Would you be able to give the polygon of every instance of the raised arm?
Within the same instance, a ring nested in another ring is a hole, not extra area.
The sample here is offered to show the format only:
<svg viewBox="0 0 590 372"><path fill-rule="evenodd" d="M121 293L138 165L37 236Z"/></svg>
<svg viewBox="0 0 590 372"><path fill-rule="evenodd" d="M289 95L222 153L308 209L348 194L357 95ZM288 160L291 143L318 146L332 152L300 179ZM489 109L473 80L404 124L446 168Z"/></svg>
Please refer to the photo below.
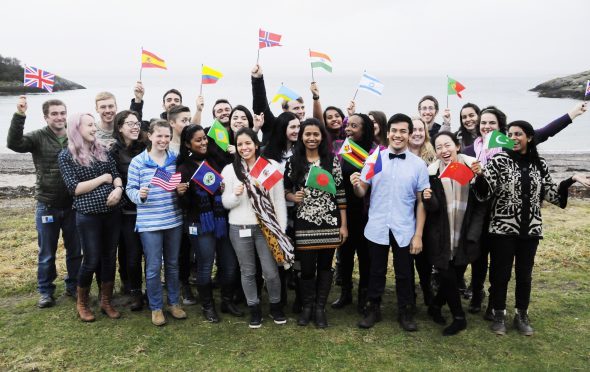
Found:
<svg viewBox="0 0 590 372"><path fill-rule="evenodd" d="M318 120L325 126L325 124L323 116L323 112L320 100L319 89L316 82L312 82L310 88L312 94L313 104L313 118L317 119Z"/></svg>
<svg viewBox="0 0 590 372"><path fill-rule="evenodd" d="M272 130L272 126L275 120L275 117L270 108L268 103L262 69L259 65L255 65L251 72L252 91L253 99L253 104L252 106L254 115L264 113L264 123L261 128L263 135L263 144L268 142Z"/></svg>
<svg viewBox="0 0 590 372"><path fill-rule="evenodd" d="M547 141L551 137L555 135L564 129L570 124L572 123L575 118L581 115L587 111L587 102L583 102L575 105L570 112L554 120L542 128L535 130L535 138L538 144Z"/></svg>
<svg viewBox="0 0 590 372"><path fill-rule="evenodd" d="M26 99L26 96L19 96L16 107L17 111L14 113L8 133L7 142L7 147L12 150L20 153L33 152L36 147L36 143L32 137L28 135L23 135L26 116L26 112L28 107Z"/></svg>
<svg viewBox="0 0 590 372"><path fill-rule="evenodd" d="M204 107L204 97L200 95L199 95L196 100L196 110L194 115L192 119L192 123L195 124L201 125L202 116L202 112Z"/></svg>

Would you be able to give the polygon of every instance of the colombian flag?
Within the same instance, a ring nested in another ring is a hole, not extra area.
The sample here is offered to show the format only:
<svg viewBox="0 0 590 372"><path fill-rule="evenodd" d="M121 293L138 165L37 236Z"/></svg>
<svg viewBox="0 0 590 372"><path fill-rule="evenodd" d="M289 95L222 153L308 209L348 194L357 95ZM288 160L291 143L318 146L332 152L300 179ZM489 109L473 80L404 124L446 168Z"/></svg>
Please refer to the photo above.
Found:
<svg viewBox="0 0 590 372"><path fill-rule="evenodd" d="M152 53L142 49L142 68L154 68L167 69L165 61L159 57Z"/></svg>
<svg viewBox="0 0 590 372"><path fill-rule="evenodd" d="M204 66L203 64L202 69L202 84L215 84L219 79L223 77L223 74L220 72L211 68L212 67Z"/></svg>

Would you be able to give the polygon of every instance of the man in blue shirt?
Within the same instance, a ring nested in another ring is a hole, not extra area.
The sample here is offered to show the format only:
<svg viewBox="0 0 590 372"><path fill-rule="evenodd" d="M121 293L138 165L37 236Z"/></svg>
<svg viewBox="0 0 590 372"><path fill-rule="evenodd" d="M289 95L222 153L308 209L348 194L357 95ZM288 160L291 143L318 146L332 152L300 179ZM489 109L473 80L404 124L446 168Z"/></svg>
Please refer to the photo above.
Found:
<svg viewBox="0 0 590 372"><path fill-rule="evenodd" d="M388 120L388 133L389 147L381 151L382 171L376 175L366 183L362 181L358 172L351 175L351 182L358 197L363 197L371 186L369 219L365 229L365 236L369 242L368 246L370 261L370 269L367 314L358 324L360 328L370 328L381 319L380 307L381 297L385 288L389 248L392 247L398 306L398 321L405 331L416 331L417 327L413 317L414 300L413 265L413 256L422 251L422 235L425 219L425 212L421 198L422 191L430 187L426 163L408 150L407 145L413 129L411 118L403 114L395 114Z"/></svg>

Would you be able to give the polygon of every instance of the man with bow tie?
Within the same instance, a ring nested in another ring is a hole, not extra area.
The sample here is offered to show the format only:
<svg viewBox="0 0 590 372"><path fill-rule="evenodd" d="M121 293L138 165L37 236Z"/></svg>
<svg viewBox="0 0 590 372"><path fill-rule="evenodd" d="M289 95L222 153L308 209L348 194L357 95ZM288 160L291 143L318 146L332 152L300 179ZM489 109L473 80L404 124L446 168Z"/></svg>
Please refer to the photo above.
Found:
<svg viewBox="0 0 590 372"><path fill-rule="evenodd" d="M395 114L388 120L388 133L389 147L381 152L382 164L382 171L365 183L361 180L358 172L351 175L351 182L358 197L363 197L371 186L369 219L365 229L365 236L369 242L368 246L370 261L370 270L367 311L364 318L358 324L360 328L370 328L377 322L381 320L380 303L385 288L389 248L392 247L396 284L396 291L398 307L398 320L402 328L407 331L416 331L417 329L413 314L415 304L412 272L413 256L422 251L422 235L425 219L425 212L421 198L422 191L430 187L427 169L425 162L410 152L407 146L413 127L411 118L403 114Z"/></svg>

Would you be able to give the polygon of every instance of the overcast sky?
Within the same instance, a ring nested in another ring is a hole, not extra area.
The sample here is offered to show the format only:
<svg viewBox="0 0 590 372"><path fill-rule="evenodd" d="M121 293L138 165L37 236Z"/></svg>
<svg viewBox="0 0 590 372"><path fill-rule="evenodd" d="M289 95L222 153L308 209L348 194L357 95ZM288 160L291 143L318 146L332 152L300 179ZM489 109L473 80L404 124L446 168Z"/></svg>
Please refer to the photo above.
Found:
<svg viewBox="0 0 590 372"><path fill-rule="evenodd" d="M261 65L275 68L279 65L292 76L309 73L308 48L326 53L332 57L335 73L358 73L364 69L376 74L397 75L401 74L466 76L547 75L563 75L590 69L590 44L588 40L590 19L590 0L535 1L531 0L500 0L496 1L462 0L383 1L371 0L309 1L260 0L174 1L143 1L99 0L92 1L40 0L19 1L7 0L1 4L2 13L0 55L16 57L28 64L46 69L64 77L107 72L113 75L124 75L138 72L141 46L165 59L170 73L181 75L192 74L203 63L225 72L250 70L256 60L258 27L283 35L283 47L261 49Z"/></svg>

